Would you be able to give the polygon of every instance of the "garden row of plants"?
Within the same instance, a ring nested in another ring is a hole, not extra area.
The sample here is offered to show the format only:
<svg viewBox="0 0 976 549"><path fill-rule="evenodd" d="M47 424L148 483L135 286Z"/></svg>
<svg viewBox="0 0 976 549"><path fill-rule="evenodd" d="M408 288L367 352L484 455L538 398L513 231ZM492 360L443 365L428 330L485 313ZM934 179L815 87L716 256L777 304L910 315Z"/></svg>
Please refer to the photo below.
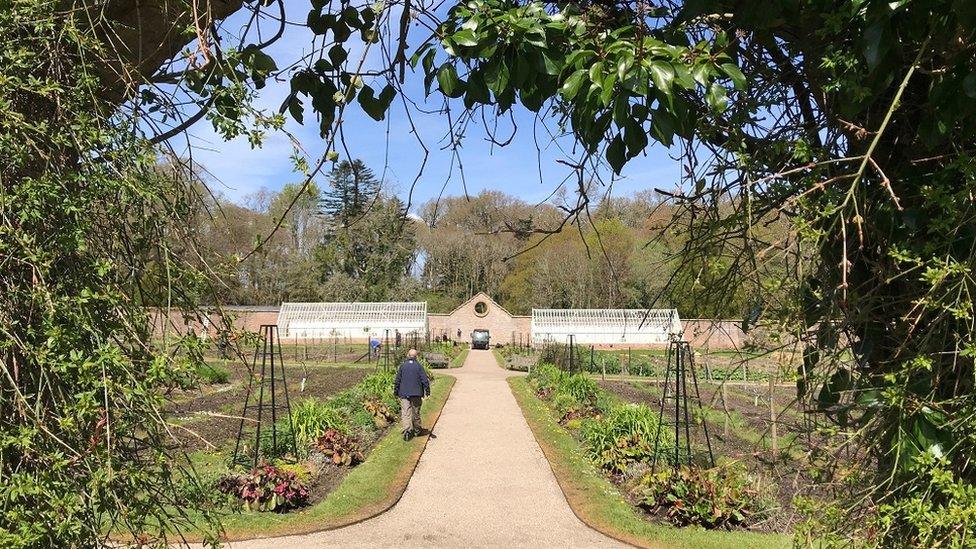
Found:
<svg viewBox="0 0 976 549"><path fill-rule="evenodd" d="M367 376L356 385L325 400L310 398L300 400L293 406L290 417L279 419L275 426L276 435L272 438L270 429L263 430L260 443L263 460L258 466L246 472L231 471L214 478L214 486L220 495L216 504L233 509L282 512L310 505L310 489L325 475L335 476L342 469L354 467L365 460L370 450L391 424L395 423L400 411L399 401L393 393L394 371L378 371ZM244 448L243 455L251 455L252 449Z"/></svg>
<svg viewBox="0 0 976 549"><path fill-rule="evenodd" d="M662 378L666 373L667 355L662 352L651 354L598 350L591 354L588 347L576 347L573 351L576 355L571 357L568 345L552 344L544 347L539 351L538 362L554 364L563 369L586 372L592 374L625 375L656 378ZM700 381L731 381L767 382L771 374L763 369L744 367L736 364L718 367L712 366L706 368L704 363L698 363L695 368ZM502 357L507 367L526 371L526 367L517 368L509 364L516 362L516 352L502 349ZM795 374L790 372L776 376L785 381L795 380Z"/></svg>
<svg viewBox="0 0 976 549"><path fill-rule="evenodd" d="M699 463L674 464L673 459L673 433L667 425L660 425L658 412L645 405L626 403L600 388L591 378L581 373L570 373L551 364L542 363L529 374L528 381L536 395L546 403L560 424L575 436L589 459L615 484L620 488L631 502L648 513L677 526L697 525L707 528L747 528L766 517L775 503L765 495L757 480L734 463L712 468Z"/></svg>

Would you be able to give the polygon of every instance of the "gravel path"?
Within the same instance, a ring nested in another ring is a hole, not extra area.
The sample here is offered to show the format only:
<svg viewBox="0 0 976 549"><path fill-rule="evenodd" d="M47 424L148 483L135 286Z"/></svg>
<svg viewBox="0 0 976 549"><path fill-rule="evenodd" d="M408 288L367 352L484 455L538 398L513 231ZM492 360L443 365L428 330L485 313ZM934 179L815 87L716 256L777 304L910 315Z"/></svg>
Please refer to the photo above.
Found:
<svg viewBox="0 0 976 549"><path fill-rule="evenodd" d="M266 549L334 547L622 547L619 543L589 528L577 519L568 505L506 382L511 373L498 367L490 351L471 351L463 368L450 372L458 378L434 431L436 438L430 440L402 498L394 508L376 518L341 529L305 535L232 543L231 548Z"/></svg>

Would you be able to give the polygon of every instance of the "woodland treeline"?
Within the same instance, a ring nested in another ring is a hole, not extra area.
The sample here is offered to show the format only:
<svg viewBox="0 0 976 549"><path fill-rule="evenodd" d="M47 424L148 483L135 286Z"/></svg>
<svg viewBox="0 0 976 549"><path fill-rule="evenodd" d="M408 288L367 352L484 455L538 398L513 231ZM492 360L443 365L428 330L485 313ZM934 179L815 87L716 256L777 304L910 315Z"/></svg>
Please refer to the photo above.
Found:
<svg viewBox="0 0 976 549"><path fill-rule="evenodd" d="M680 230L681 214L660 194L652 190L625 197L603 197L572 230L558 230L565 217L562 194L543 204L532 204L495 190L469 196L444 196L416 206L409 215L404 201L387 191L373 172L359 161L341 163L320 185L312 185L298 198L299 185L287 184L279 191L262 190L245 197L240 203L215 195L207 214L195 217L212 265L221 276L212 298L224 305L264 305L290 301L427 300L432 312L448 312L478 291L485 291L514 314L526 314L533 308L624 308L677 307L683 316L739 318L748 314L754 298L749 287L722 288L721 281L741 248L732 237L725 248L700 257L697 268L680 268L678 255L689 244L687 235ZM238 262L281 220L283 226L246 261ZM782 224L765 228L772 235L786 233ZM770 285L783 281L770 275Z"/></svg>

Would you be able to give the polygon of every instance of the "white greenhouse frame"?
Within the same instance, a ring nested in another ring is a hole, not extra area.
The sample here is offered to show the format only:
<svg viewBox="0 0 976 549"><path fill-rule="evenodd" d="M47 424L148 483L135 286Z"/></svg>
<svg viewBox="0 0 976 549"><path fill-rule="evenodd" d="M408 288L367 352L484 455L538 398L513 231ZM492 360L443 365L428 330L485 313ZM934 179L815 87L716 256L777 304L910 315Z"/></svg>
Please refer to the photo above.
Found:
<svg viewBox="0 0 976 549"><path fill-rule="evenodd" d="M542 344L548 341L560 343L565 343L572 334L576 344L608 345L622 344L641 345L654 345L667 344L673 335L679 337L684 333L677 309L533 309L531 323L533 344Z"/></svg>
<svg viewBox="0 0 976 549"><path fill-rule="evenodd" d="M284 338L323 338L366 339L372 336L384 337L388 332L391 339L398 330L402 335L415 334L421 337L426 337L428 326L427 302L321 302L317 303L282 303L278 317L278 324Z"/></svg>

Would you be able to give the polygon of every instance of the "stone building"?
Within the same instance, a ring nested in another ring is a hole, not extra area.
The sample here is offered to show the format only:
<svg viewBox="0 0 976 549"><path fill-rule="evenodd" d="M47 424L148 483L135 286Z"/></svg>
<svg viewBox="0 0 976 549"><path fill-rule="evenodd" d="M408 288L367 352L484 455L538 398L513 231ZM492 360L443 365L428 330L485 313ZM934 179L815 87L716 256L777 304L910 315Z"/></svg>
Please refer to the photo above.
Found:
<svg viewBox="0 0 976 549"><path fill-rule="evenodd" d="M460 341L469 341L472 330L479 329L486 329L490 331L492 344L508 344L521 341L527 344L531 339L531 317L513 315L483 292L479 292L448 314L427 314L430 333L433 338L440 338L445 335L450 339L457 339L458 329L461 333Z"/></svg>

